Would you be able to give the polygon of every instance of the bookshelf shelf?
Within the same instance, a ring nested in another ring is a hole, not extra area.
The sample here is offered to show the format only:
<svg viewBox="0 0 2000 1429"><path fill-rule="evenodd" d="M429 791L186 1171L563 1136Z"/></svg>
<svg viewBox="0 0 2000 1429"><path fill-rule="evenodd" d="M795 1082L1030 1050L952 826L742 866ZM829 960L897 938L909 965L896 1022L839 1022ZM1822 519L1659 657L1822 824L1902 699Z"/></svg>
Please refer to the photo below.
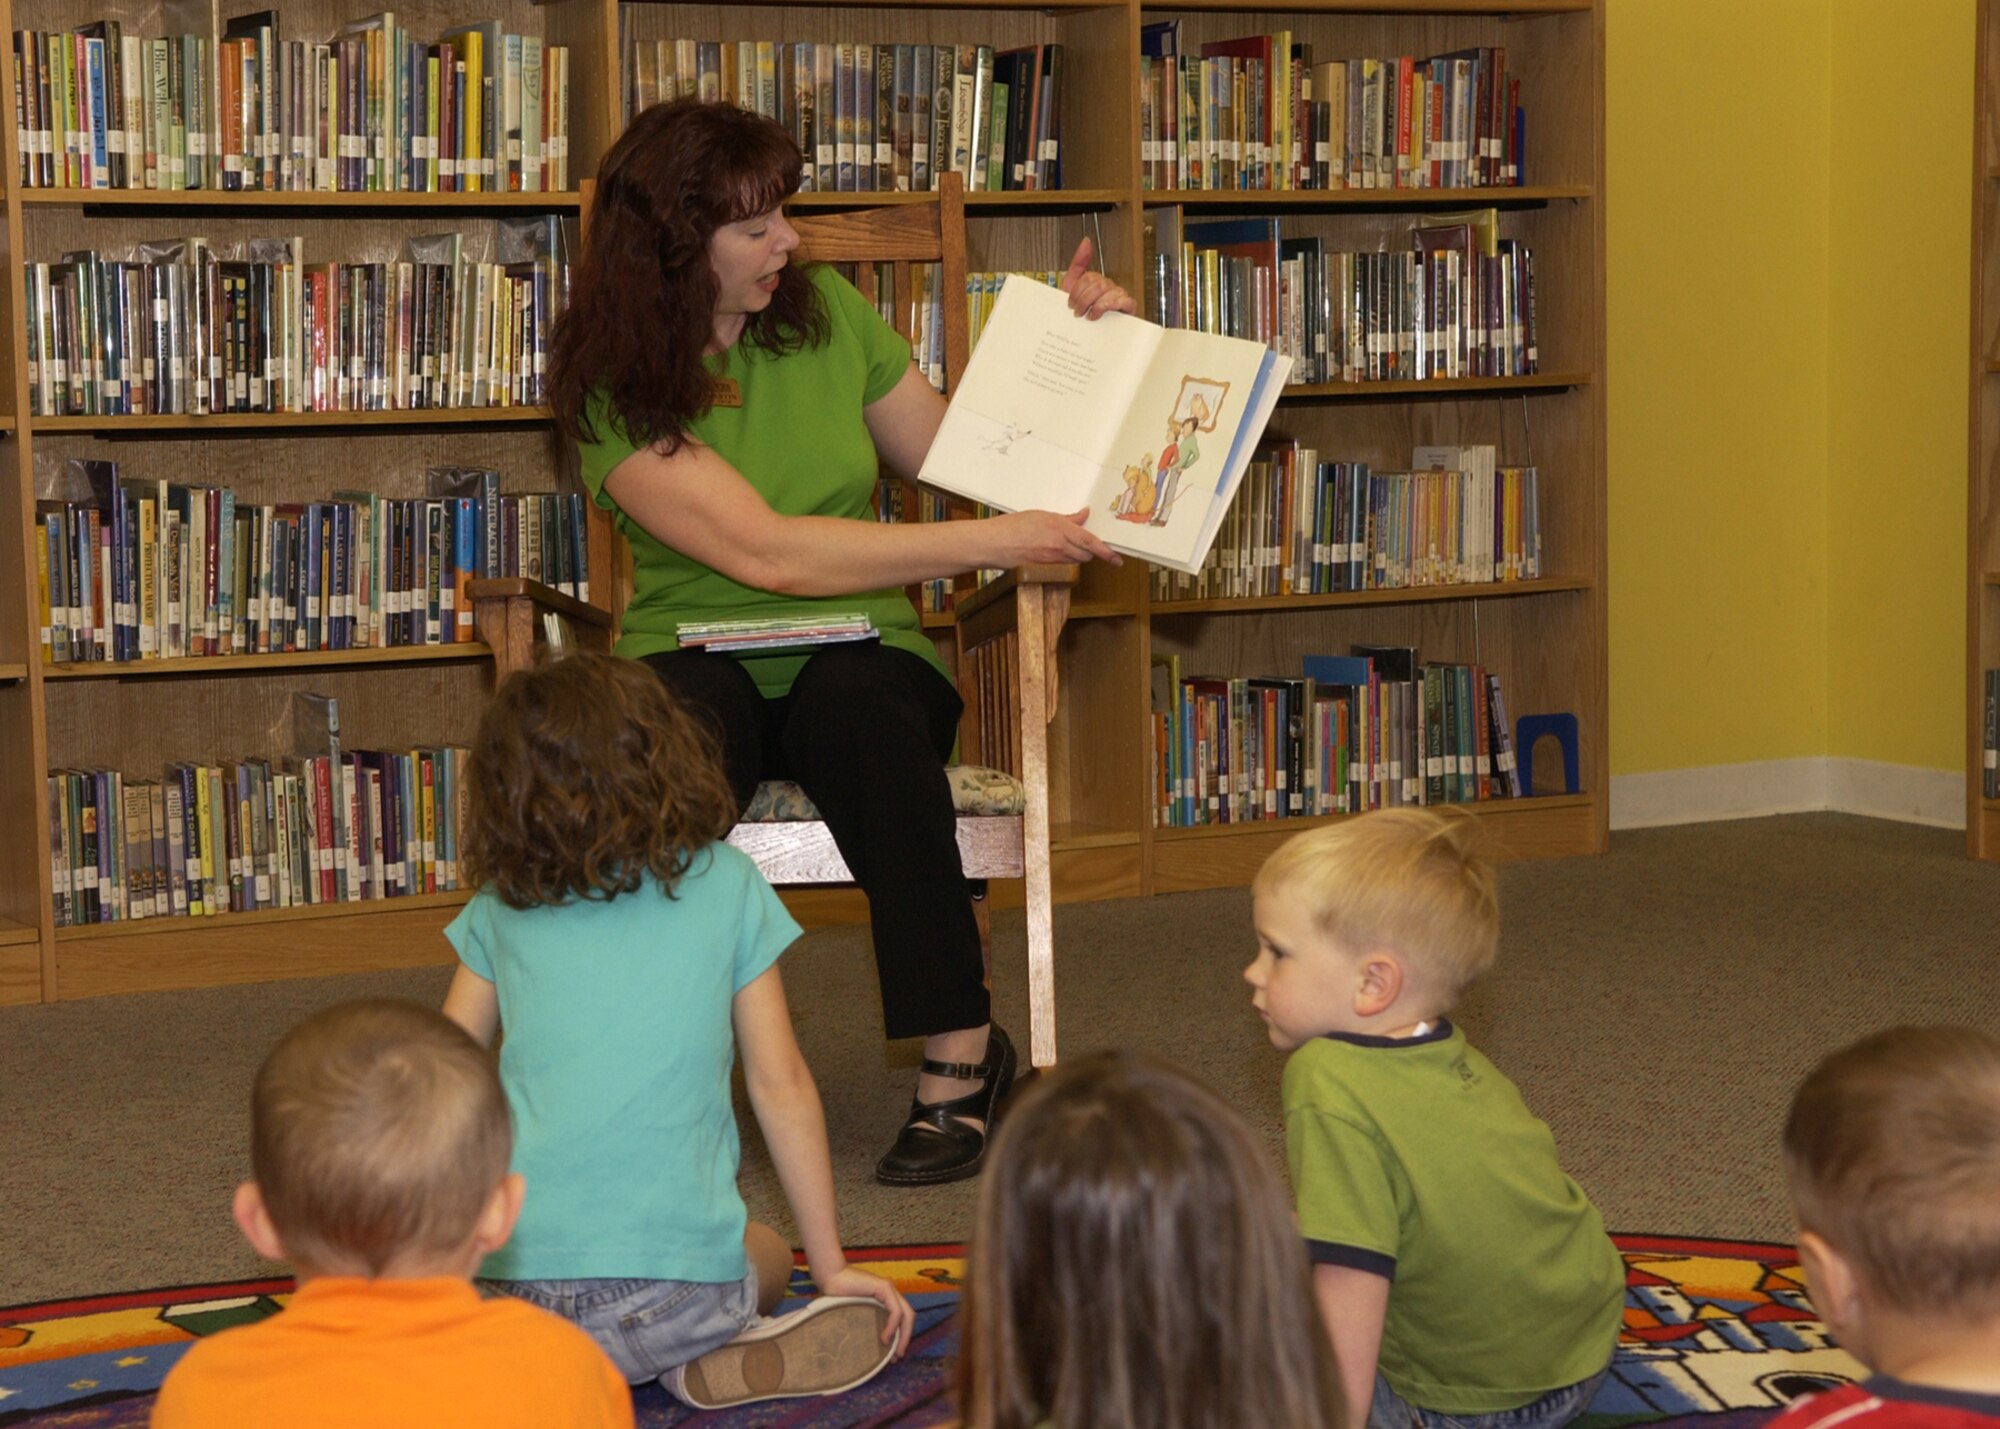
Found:
<svg viewBox="0 0 2000 1429"><path fill-rule="evenodd" d="M36 943L40 937L36 927L0 918L0 946L11 946Z"/></svg>
<svg viewBox="0 0 2000 1429"><path fill-rule="evenodd" d="M1595 197L1588 185L1536 185L1464 189L1147 190L1143 201L1148 208L1174 204L1190 209L1354 209L1416 211L1432 208L1459 208L1478 207L1519 208L1540 206L1559 201L1583 201Z"/></svg>
<svg viewBox="0 0 2000 1429"><path fill-rule="evenodd" d="M1355 815L1327 816L1153 831L1152 881L1156 892L1178 892L1243 885L1281 844L1303 830ZM1498 856L1509 858L1547 857L1575 852L1604 816L1602 802L1592 795L1551 795L1460 805L1478 818Z"/></svg>
<svg viewBox="0 0 2000 1429"><path fill-rule="evenodd" d="M1338 814L1313 817L1239 822L1157 830L1153 836L1158 844L1168 844L1234 838L1279 832L1289 835L1309 828L1337 823L1357 815ZM1497 817L1532 807L1537 812L1588 807L1591 796L1551 794L1513 799L1481 801L1454 806L1484 817Z"/></svg>
<svg viewBox="0 0 2000 1429"><path fill-rule="evenodd" d="M1052 823L1051 828L1051 845L1059 851L1066 849L1112 848L1136 846L1140 838L1139 833L1135 830L1080 823Z"/></svg>
<svg viewBox="0 0 2000 1429"><path fill-rule="evenodd" d="M1596 583L1587 579L1547 578L1529 581L1413 587L1336 593L1190 600L1154 600L1151 609L1155 616L1193 615L1235 612L1260 612L1422 604L1515 598L1562 592L1589 592Z"/></svg>
<svg viewBox="0 0 2000 1429"><path fill-rule="evenodd" d="M1141 13L1254 11L1276 13L1310 13L1324 15L1427 17L1472 16L1529 17L1587 12L1593 8L1593 0L1490 0L1275 0L1204 0L1200 3L1183 6L1146 5Z"/></svg>
<svg viewBox="0 0 2000 1429"><path fill-rule="evenodd" d="M440 930L469 894L455 893L199 918L163 918L56 930L53 954L56 996L64 999L442 964L453 956Z"/></svg>
<svg viewBox="0 0 2000 1429"><path fill-rule="evenodd" d="M92 416L30 416L27 427L37 434L86 433L111 436L162 433L180 434L208 431L340 432L346 430L419 430L445 428L529 427L549 423L549 409L541 407L513 408L443 408L369 412L286 413L230 413L202 415Z"/></svg>
<svg viewBox="0 0 2000 1429"><path fill-rule="evenodd" d="M14 662L0 663L0 684L9 684L19 682L27 678L27 668L25 664Z"/></svg>
<svg viewBox="0 0 2000 1429"><path fill-rule="evenodd" d="M20 190L20 203L28 209L81 209L87 212L127 210L228 210L232 212L313 211L336 215L365 215L410 210L426 213L577 212L582 202L577 192L498 193L347 192L85 189L33 188Z"/></svg>
<svg viewBox="0 0 2000 1429"><path fill-rule="evenodd" d="M1064 212L1112 208L1130 197L1124 190L1078 188L968 193L964 202L968 212L1017 212L1025 210ZM935 192L851 192L806 192L795 195L788 203L789 208L817 211L936 204Z"/></svg>
<svg viewBox="0 0 2000 1429"><path fill-rule="evenodd" d="M111 680L184 677L197 678L215 674L235 674L320 668L324 669L416 663L483 662L491 659L491 649L479 641L440 645L375 647L355 650L293 652L159 660L99 661L44 666L45 680Z"/></svg>
<svg viewBox="0 0 2000 1429"><path fill-rule="evenodd" d="M57 943L97 940L133 940L161 937L189 928L234 929L248 926L288 924L458 908L470 899L469 891L459 891L350 903L331 903L202 917L168 917L83 925L55 929Z"/></svg>
<svg viewBox="0 0 2000 1429"><path fill-rule="evenodd" d="M1589 386L1594 379L1590 372L1574 371L1532 374L1520 376L1347 383L1302 384L1285 387L1280 397L1281 404L1309 401L1362 401L1386 398L1447 400L1470 395L1502 395L1565 391Z"/></svg>

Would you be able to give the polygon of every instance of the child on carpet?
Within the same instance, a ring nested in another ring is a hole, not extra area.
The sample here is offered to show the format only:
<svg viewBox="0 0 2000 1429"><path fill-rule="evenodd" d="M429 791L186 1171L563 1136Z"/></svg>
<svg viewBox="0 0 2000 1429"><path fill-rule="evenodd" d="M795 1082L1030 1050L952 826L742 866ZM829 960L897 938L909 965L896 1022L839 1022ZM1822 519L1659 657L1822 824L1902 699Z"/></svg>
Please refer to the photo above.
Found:
<svg viewBox="0 0 2000 1429"><path fill-rule="evenodd" d="M1222 1099L1184 1073L1152 1058L1112 1051L1069 1060L1025 1096L1003 1125L980 1194L965 1291L958 1406L967 1429L1234 1429L1244 1425L1337 1429L1339 1388L1321 1343L1304 1259L1275 1170L1255 1135Z"/></svg>
<svg viewBox="0 0 2000 1429"><path fill-rule="evenodd" d="M522 1303L481 1300L469 1278L482 1257L505 1241L522 1204L523 1178L506 1170L511 1140L506 1105L491 1058L456 1026L429 1009L387 999L340 1004L305 1021L280 1041L257 1073L252 1098L252 1179L239 1186L233 1208L238 1227L261 1256L293 1262L299 1287L281 1314L198 1341L168 1373L153 1408L154 1429L238 1429L279 1424L314 1429L367 1425L374 1429L538 1429L555 1424L590 1429L629 1429L634 1420L629 1392L601 1351L573 1326Z"/></svg>
<svg viewBox="0 0 2000 1429"><path fill-rule="evenodd" d="M1298 834L1265 861L1252 885L1258 954L1244 973L1272 1043L1289 1054L1282 1081L1287 1155L1318 1302L1334 1348L1351 1428L1555 1429L1583 1411L1607 1371L1622 1314L1625 1271L1595 1208L1559 1166L1551 1132L1527 1110L1516 1088L1445 1018L1466 986L1493 963L1499 934L1494 872L1477 851L1472 817L1411 808L1381 811Z"/></svg>
<svg viewBox="0 0 2000 1429"><path fill-rule="evenodd" d="M821 1102L794 1037L776 960L801 931L748 858L722 841L736 810L712 737L641 663L579 654L511 675L486 709L468 763L464 866L480 889L445 931L461 959L444 1010L484 1045L504 1026L499 1072L517 1121L514 1165L533 1190L513 1238L482 1267L496 1289L552 1310L588 1330L631 1384L657 1380L696 1409L845 1390L871 1377L906 1344L913 1313L893 1285L846 1263L836 1231L831 1168ZM769 1228L749 1222L736 1183L740 1151L729 1083L740 1044L747 1092L802 1236L810 1273L824 1295L799 1312L764 1320L786 1293L791 1253Z"/></svg>
<svg viewBox="0 0 2000 1429"><path fill-rule="evenodd" d="M2000 1039L1968 1027L1898 1027L1866 1038L1825 1058L1797 1090L1783 1134L1783 1160L1800 1230L1798 1248L1813 1307L1843 1347L1873 1372L1865 1382L1808 1397L1781 1414L1771 1429L1992 1429L2000 1424Z"/></svg>

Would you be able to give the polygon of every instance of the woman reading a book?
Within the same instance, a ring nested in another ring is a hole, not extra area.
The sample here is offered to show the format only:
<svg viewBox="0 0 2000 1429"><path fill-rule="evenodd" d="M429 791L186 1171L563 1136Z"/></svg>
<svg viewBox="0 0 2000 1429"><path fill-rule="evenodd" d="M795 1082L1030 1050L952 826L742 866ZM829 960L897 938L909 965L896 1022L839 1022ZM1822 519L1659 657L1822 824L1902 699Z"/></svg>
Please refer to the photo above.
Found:
<svg viewBox="0 0 2000 1429"><path fill-rule="evenodd" d="M581 447L583 480L631 545L634 572L617 650L648 662L677 695L707 712L722 738L728 777L741 806L763 778L795 778L815 804L868 900L888 1037L923 1037L925 1061L909 1120L876 1170L890 1184L931 1184L974 1174L983 1158L987 1117L1013 1075L1014 1051L989 1014L976 922L960 865L945 765L962 703L901 587L975 569L1117 558L1081 525L1085 513L1026 512L973 521L885 524L875 518L878 461L911 478L920 470L946 405L912 363L910 347L851 286L827 269L790 261L798 240L780 206L800 186L801 156L785 128L731 105L681 100L642 110L604 160L570 306L556 330L551 359L552 407ZM678 647L683 621L854 613L869 615L880 639L740 657ZM1072 310L1086 318L1136 307L1124 290L1090 268L1087 239L1063 279Z"/></svg>

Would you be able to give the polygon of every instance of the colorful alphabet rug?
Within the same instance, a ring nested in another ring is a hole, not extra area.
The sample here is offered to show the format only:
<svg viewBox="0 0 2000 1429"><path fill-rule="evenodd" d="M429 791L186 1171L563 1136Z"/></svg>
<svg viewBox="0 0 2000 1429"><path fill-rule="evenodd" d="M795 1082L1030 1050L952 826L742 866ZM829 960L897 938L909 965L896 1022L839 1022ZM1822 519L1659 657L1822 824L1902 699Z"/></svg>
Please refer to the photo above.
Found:
<svg viewBox="0 0 2000 1429"><path fill-rule="evenodd" d="M1700 1417L1700 1429L1754 1429L1796 1396L1861 1377L1861 1367L1833 1345L1807 1305L1794 1253L1788 1246L1634 1235L1615 1237L1628 1266L1625 1332L1610 1376L1582 1423L1582 1429L1621 1429L1638 1424L1669 1426ZM154 1391L173 1364L196 1340L279 1312L288 1297L291 1282L274 1279L146 1291L0 1310L0 1425L7 1429L118 1429L145 1425ZM688 1426L692 1429L833 1429L833 1425L909 1429L951 1423L956 1301L963 1260L956 1245L855 1251L854 1257L897 1283L917 1309L916 1335L908 1355L868 1384L836 1399L780 1401L711 1414L689 1412L656 1385L634 1390L635 1414L640 1426Z"/></svg>

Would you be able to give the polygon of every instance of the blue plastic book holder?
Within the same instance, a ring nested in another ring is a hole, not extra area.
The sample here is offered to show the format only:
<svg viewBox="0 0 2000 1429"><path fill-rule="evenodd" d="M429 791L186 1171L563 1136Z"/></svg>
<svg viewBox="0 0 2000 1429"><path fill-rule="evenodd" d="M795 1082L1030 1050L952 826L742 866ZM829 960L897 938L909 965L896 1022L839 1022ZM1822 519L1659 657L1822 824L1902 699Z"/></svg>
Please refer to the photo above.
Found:
<svg viewBox="0 0 2000 1429"><path fill-rule="evenodd" d="M1523 794L1531 795L1535 792L1532 774L1534 746L1542 736L1554 736L1562 749L1564 771L1564 792L1574 795L1580 792L1578 730L1577 717L1569 713L1524 715L1516 721L1515 744L1520 784Z"/></svg>

